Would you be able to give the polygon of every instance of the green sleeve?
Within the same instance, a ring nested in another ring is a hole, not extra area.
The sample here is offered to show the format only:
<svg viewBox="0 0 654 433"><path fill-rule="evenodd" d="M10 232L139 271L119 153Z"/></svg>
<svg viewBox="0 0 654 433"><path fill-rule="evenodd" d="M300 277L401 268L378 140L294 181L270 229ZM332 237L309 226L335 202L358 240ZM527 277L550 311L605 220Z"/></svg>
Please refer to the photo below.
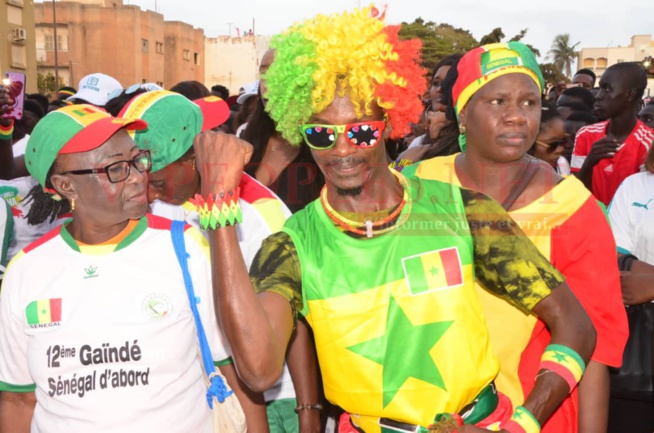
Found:
<svg viewBox="0 0 654 433"><path fill-rule="evenodd" d="M463 189L461 191L467 217L474 244L474 266L477 281L488 290L514 304L525 311L531 311L535 305L550 294L552 290L564 282L564 278L542 254L512 219L500 204L481 193Z"/></svg>
<svg viewBox="0 0 654 433"><path fill-rule="evenodd" d="M257 293L269 291L280 295L290 302L295 311L302 311L303 303L301 285L301 272L299 258L294 243L288 234L284 232L279 232L271 235L263 241L262 246L255 257L250 269L250 279Z"/></svg>
<svg viewBox="0 0 654 433"><path fill-rule="evenodd" d="M10 205L3 199L2 202L6 208L6 212L4 232L2 235L0 257L0 265L6 268L7 262L7 254L9 246L12 242L14 237L14 222ZM0 279L2 278L3 270L0 274Z"/></svg>

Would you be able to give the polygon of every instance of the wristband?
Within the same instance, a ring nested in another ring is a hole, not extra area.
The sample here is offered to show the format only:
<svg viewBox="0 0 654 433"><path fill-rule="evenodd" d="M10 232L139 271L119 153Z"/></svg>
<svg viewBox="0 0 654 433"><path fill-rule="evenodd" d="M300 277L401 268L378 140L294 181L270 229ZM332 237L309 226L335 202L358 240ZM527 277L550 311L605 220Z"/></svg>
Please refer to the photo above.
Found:
<svg viewBox="0 0 654 433"><path fill-rule="evenodd" d="M215 229L234 225L238 223L242 222L242 214L240 206L238 202L240 192L240 188L216 194L209 194L206 199L198 194L193 198L189 200L195 206L199 216L200 226L202 230L215 230Z"/></svg>
<svg viewBox="0 0 654 433"><path fill-rule="evenodd" d="M299 404L299 405L295 407L294 411L299 414L301 410L316 410L321 411L324 407L320 404L316 403L314 404Z"/></svg>
<svg viewBox="0 0 654 433"><path fill-rule="evenodd" d="M399 172L401 172L405 167L413 164L414 162L408 159L399 159L389 164L389 168L393 169Z"/></svg>
<svg viewBox="0 0 654 433"><path fill-rule="evenodd" d="M517 406L510 420L506 425L502 426L502 429L510 433L540 433L541 427L537 420L530 411L522 406Z"/></svg>
<svg viewBox="0 0 654 433"><path fill-rule="evenodd" d="M566 346L555 344L549 344L542 356L539 370L548 370L557 374L567 382L571 392L581 379L585 370L585 364L582 358L572 349Z"/></svg>
<svg viewBox="0 0 654 433"><path fill-rule="evenodd" d="M12 118L9 126L2 126L4 125L0 124L0 140L11 140L13 136L14 128L14 121Z"/></svg>

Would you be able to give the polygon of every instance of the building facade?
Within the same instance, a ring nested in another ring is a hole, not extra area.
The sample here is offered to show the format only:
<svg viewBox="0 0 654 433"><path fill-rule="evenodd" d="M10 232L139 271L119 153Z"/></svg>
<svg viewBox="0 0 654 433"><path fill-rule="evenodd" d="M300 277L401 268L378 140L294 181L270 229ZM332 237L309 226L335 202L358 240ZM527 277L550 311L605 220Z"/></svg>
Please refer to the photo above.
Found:
<svg viewBox="0 0 654 433"><path fill-rule="evenodd" d="M5 37L0 39L0 72L4 77L4 73L9 71L22 73L26 74L26 92L31 93L37 92L37 74L35 44L34 15L34 5L32 0L0 0L0 28Z"/></svg>
<svg viewBox="0 0 654 433"><path fill-rule="evenodd" d="M631 38L630 46L622 47L586 48L582 49L579 55L579 68L587 68L592 70L596 73L598 80L608 67L621 62L645 62L645 66L648 59L654 57L654 41L651 35L636 35ZM648 81L648 87L645 92L645 96L654 96L654 79L650 78Z"/></svg>
<svg viewBox="0 0 654 433"><path fill-rule="evenodd" d="M247 83L253 82L259 78L258 73L260 61L264 53L268 50L271 38L267 36L248 36L236 37L222 36L214 38L207 38L205 45L205 84L209 87L219 84L227 87L231 94L237 94L240 87Z"/></svg>
<svg viewBox="0 0 654 433"><path fill-rule="evenodd" d="M56 63L60 84L76 87L82 77L95 72L102 72L114 77L125 87L138 83L152 82L168 88L180 81L193 79L204 82L204 58L202 54L204 45L204 32L188 24L177 22L165 22L163 15L152 11L144 11L133 5L124 5L122 0L61 0L56 3L55 18L52 3L35 3L36 41L36 54L39 72L55 75L55 25L56 29Z"/></svg>

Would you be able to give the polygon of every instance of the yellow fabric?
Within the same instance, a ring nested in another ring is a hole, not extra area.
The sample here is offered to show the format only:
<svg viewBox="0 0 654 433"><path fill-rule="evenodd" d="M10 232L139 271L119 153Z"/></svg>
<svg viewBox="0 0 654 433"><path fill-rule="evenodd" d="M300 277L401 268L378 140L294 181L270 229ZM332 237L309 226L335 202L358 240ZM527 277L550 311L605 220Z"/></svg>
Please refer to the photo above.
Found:
<svg viewBox="0 0 654 433"><path fill-rule="evenodd" d="M495 382L499 390L510 398L515 406L522 404L525 398L517 372L520 359L516 354L517 348L526 348L537 320L534 315L522 312L477 284L477 289L490 335L492 347L501 364L500 372ZM551 253L551 243L550 236L551 230L563 224L585 202L578 197L590 195L587 189L576 180L568 180L558 184L541 198L519 209L508 212L543 255L549 260ZM431 159L423 162L416 168L416 177L446 181L461 186L461 182L456 173L455 166L456 155ZM551 212L554 202L557 212Z"/></svg>

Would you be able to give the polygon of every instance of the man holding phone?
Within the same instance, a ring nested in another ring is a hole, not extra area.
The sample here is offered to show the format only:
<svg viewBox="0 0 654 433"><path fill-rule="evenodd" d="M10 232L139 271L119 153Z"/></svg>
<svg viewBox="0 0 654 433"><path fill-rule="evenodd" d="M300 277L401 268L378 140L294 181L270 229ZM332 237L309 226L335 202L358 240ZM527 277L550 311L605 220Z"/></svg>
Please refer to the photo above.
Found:
<svg viewBox="0 0 654 433"><path fill-rule="evenodd" d="M654 138L654 132L636 118L647 81L645 69L638 62L624 62L609 67L601 78L594 108L595 113L600 117L608 120L581 128L577 134L571 164L571 170L599 200L608 205L621 182L627 177L642 170L647 153Z"/></svg>

